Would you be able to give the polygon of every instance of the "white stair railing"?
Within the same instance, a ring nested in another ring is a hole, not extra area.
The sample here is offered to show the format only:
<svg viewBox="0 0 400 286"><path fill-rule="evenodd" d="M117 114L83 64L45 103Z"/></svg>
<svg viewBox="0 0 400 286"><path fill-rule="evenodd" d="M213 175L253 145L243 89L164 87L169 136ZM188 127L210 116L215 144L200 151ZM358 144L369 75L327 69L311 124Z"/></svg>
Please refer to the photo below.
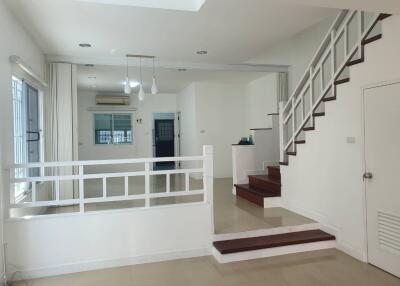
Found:
<svg viewBox="0 0 400 286"><path fill-rule="evenodd" d="M79 206L79 213L85 213L85 204L115 202L122 202L138 200L144 200L144 208L157 207L149 203L151 199L192 196L195 195L203 195L203 199L199 203L212 204L213 196L213 150L212 146L203 146L203 155L199 156L185 157L170 157L135 159L101 160L81 161L59 162L51 162L20 164L15 164L10 167L10 199L7 205L8 209L55 207L74 205ZM57 169L66 168L70 170L77 168L78 174L58 175L31 177L25 175L21 175L20 169L40 168L42 171L48 168ZM158 162L199 162L197 167L181 169L165 170L151 170L151 165ZM89 197L85 193L85 181L95 179L99 180L103 183L100 189L101 196ZM143 194L130 194L129 189L129 178L143 176L145 178L144 190ZM124 192L122 195L113 195L109 193L109 188L107 185L107 181L114 178L120 178L124 180L122 185ZM164 191L156 190L156 192L151 192L150 183L150 176L165 175L165 186ZM40 200L38 195L42 189L38 189L41 183L50 183L55 194L51 200ZM25 200L17 201L15 192L18 188L18 184L30 185L29 195ZM65 190L70 192L74 187L73 183L67 185L68 188L60 188L60 184L77 181L78 190L72 198L62 199L61 192ZM202 182L202 188L192 190L189 183L189 179L190 174L201 174ZM171 176L182 175L184 183L181 190L171 190ZM115 167L130 166L133 164L144 165L144 170L120 172L112 172ZM85 167L101 166L106 170L109 168L111 172L104 173L85 173Z"/></svg>
<svg viewBox="0 0 400 286"><path fill-rule="evenodd" d="M380 14L344 10L338 14L301 79L286 103L280 103L280 120L279 124L280 130L280 161L283 163L287 162L287 152L291 150L295 151L295 143L296 139L308 122L313 121L313 113L319 106L324 97L328 95L335 96L335 82L341 78L346 70L347 64L352 61L357 57L363 58L363 40L367 39L376 25L380 18Z"/></svg>

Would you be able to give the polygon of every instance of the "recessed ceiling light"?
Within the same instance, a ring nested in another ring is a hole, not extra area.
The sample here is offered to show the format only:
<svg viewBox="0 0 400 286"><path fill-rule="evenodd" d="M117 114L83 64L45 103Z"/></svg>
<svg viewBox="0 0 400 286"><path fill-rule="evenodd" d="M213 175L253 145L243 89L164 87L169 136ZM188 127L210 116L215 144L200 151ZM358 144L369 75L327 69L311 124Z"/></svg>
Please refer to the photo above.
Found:
<svg viewBox="0 0 400 286"><path fill-rule="evenodd" d="M80 43L79 46L82 47L86 47L84 48L91 47L91 44L87 43Z"/></svg>
<svg viewBox="0 0 400 286"><path fill-rule="evenodd" d="M94 67L94 65L92 64L86 64L83 66L88 67Z"/></svg>
<svg viewBox="0 0 400 286"><path fill-rule="evenodd" d="M200 50L196 52L198 55L206 55L208 52L205 50Z"/></svg>
<svg viewBox="0 0 400 286"><path fill-rule="evenodd" d="M184 72L188 70L185 68L178 68L177 70L180 72Z"/></svg>

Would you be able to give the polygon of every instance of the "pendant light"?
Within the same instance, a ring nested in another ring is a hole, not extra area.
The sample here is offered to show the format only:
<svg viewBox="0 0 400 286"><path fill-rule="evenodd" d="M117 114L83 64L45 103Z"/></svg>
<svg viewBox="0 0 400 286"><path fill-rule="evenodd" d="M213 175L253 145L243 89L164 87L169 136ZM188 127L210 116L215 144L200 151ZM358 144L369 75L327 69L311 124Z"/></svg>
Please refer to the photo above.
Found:
<svg viewBox="0 0 400 286"><path fill-rule="evenodd" d="M143 85L142 70L142 59L140 56L139 60L140 58L140 86L138 96L139 101L143 101L145 97L145 94L143 89Z"/></svg>
<svg viewBox="0 0 400 286"><path fill-rule="evenodd" d="M129 94L131 93L131 89L129 77L129 61L128 63L129 58L127 57L126 74L126 78L124 88L124 92L125 94Z"/></svg>
<svg viewBox="0 0 400 286"><path fill-rule="evenodd" d="M158 93L158 88L156 84L155 73L155 57L153 57L153 79L152 83L151 92L154 96L155 95Z"/></svg>

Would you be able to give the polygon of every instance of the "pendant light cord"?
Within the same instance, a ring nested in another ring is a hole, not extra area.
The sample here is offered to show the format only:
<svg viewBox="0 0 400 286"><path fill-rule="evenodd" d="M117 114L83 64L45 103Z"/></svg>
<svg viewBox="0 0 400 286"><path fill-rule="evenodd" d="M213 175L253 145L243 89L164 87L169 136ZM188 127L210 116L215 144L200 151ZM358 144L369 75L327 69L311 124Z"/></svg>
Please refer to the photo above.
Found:
<svg viewBox="0 0 400 286"><path fill-rule="evenodd" d="M130 58L126 57L127 61L125 62L127 63L126 68L126 74L128 80L129 78L129 59Z"/></svg>
<svg viewBox="0 0 400 286"><path fill-rule="evenodd" d="M142 57L139 58L140 62L140 77L141 85L143 85L142 72Z"/></svg>
<svg viewBox="0 0 400 286"><path fill-rule="evenodd" d="M153 57L153 78L155 78L155 57Z"/></svg>

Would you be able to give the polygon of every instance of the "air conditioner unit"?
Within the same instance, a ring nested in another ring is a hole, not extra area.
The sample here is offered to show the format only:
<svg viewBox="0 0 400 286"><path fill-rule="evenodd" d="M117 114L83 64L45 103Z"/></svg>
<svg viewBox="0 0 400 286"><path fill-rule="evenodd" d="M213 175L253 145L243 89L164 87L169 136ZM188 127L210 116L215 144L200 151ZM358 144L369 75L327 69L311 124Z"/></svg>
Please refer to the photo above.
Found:
<svg viewBox="0 0 400 286"><path fill-rule="evenodd" d="M104 105L123 106L130 105L130 97L125 95L96 95L96 100L95 98L96 104L97 105Z"/></svg>

